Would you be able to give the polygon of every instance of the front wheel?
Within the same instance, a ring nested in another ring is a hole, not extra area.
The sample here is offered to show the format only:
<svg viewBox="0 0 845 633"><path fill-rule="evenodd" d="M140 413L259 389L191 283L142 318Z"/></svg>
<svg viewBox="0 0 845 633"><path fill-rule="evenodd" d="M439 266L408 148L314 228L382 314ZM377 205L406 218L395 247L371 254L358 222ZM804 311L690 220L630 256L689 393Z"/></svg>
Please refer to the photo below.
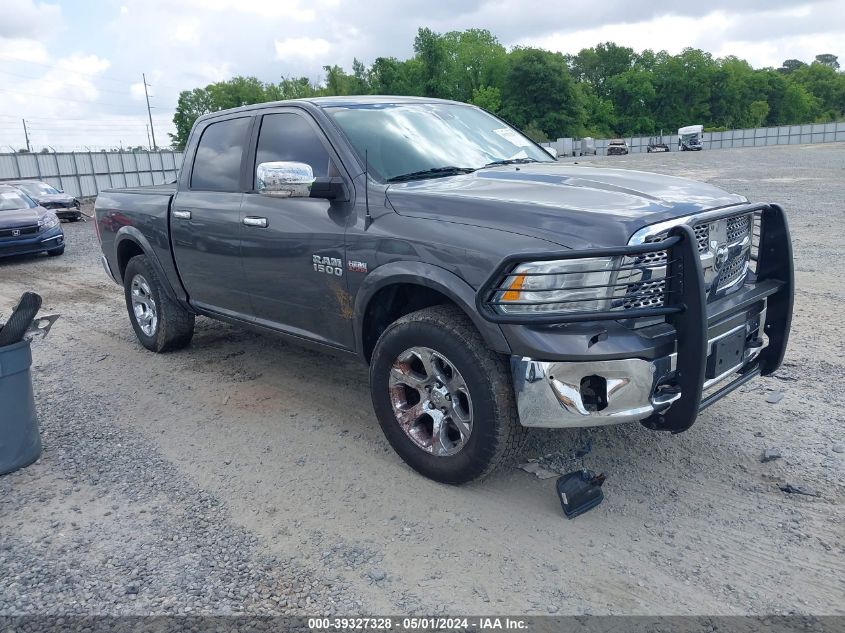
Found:
<svg viewBox="0 0 845 633"><path fill-rule="evenodd" d="M131 323L137 337L143 346L154 352L165 352L182 348L188 345L193 335L195 316L167 296L156 272L145 255L137 255L129 261L124 274L125 299Z"/></svg>
<svg viewBox="0 0 845 633"><path fill-rule="evenodd" d="M461 484L486 475L510 458L521 446L525 433L518 420L507 359L488 349L469 319L457 308L450 306L436 306L409 314L390 325L380 337L373 353L370 371L371 393L375 411L383 431L390 444L405 462L424 476L443 483Z"/></svg>

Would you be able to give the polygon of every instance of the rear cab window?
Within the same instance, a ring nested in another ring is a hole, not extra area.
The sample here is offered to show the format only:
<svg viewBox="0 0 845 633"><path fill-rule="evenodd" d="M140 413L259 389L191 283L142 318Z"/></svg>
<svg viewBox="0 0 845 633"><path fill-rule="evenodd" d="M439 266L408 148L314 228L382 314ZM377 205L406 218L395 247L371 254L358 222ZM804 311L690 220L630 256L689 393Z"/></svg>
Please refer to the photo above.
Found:
<svg viewBox="0 0 845 633"><path fill-rule="evenodd" d="M208 125L203 132L197 148L190 180L190 188L194 190L233 192L240 190L240 175L244 149L247 143L251 118L247 116L220 121Z"/></svg>

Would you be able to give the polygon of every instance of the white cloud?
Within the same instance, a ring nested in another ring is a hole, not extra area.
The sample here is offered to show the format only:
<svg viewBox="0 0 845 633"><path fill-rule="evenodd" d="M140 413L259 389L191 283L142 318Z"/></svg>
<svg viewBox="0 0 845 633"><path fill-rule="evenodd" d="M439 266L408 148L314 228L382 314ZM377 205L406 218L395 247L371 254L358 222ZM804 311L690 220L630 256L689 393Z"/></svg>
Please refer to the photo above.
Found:
<svg viewBox="0 0 845 633"><path fill-rule="evenodd" d="M275 40L274 43L277 59L285 61L294 58L312 59L326 56L332 50L332 45L326 40L322 38L296 37L283 40Z"/></svg>

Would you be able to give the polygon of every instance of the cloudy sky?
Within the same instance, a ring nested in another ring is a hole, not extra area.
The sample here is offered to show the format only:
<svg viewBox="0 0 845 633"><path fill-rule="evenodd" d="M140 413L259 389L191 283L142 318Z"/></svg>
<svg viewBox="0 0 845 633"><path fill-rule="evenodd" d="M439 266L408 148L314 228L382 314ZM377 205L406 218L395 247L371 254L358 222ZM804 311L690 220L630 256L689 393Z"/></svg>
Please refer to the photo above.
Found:
<svg viewBox="0 0 845 633"><path fill-rule="evenodd" d="M48 145L59 150L148 144L142 72L146 73L152 98L154 127L158 144L167 143L177 92L240 74L255 75L265 81L276 81L280 76L305 75L320 81L322 65L337 63L349 69L354 56L369 64L377 55L409 57L417 27L427 26L438 32L476 27L490 29L506 46L529 45L570 53L608 39L638 49L651 48L678 52L687 45L702 48L718 56L737 55L757 66L777 66L786 58L812 59L816 53L834 53L845 59L845 1L737 0L607 0L569 2L540 0L159 0L0 0L0 151L25 146L21 118L25 116L35 150Z"/></svg>

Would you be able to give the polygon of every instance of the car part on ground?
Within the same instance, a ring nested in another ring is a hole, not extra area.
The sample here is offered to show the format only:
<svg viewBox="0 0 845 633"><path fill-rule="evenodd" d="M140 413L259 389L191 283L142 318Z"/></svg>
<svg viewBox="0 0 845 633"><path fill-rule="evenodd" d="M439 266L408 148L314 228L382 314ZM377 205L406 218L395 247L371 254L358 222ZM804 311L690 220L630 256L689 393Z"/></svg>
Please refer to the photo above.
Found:
<svg viewBox="0 0 845 633"><path fill-rule="evenodd" d="M21 297L9 318L0 330L0 347L14 344L22 341L25 335L29 329L41 306L42 300L41 296L36 293L26 292Z"/></svg>
<svg viewBox="0 0 845 633"><path fill-rule="evenodd" d="M605 473L597 474L590 470L583 469L560 476L556 482L556 490L566 519L572 519L586 512L600 504L604 498L602 486L606 479Z"/></svg>

